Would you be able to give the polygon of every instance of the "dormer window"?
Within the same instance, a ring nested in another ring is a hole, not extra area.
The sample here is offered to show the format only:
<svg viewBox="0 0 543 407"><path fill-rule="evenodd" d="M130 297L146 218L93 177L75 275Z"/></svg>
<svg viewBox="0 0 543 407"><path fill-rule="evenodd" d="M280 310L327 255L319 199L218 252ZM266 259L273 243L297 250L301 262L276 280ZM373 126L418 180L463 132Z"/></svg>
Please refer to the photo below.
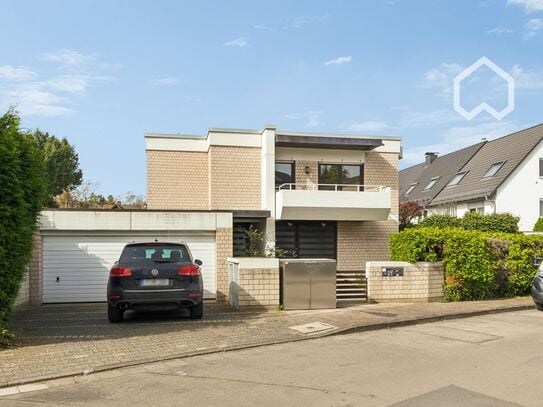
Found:
<svg viewBox="0 0 543 407"><path fill-rule="evenodd" d="M404 195L409 195L415 188L418 184L418 183L414 182L416 183L412 183L405 192Z"/></svg>
<svg viewBox="0 0 543 407"><path fill-rule="evenodd" d="M461 171L463 172L458 172L451 180L448 184L448 186L453 186L458 184L464 178L468 171Z"/></svg>
<svg viewBox="0 0 543 407"><path fill-rule="evenodd" d="M433 177L424 188L423 191L426 191L431 189L437 182L440 178L439 176L437 177Z"/></svg>
<svg viewBox="0 0 543 407"><path fill-rule="evenodd" d="M506 161L503 161L499 162L493 163L484 175L483 178L485 178L494 177L499 170L501 169L505 162Z"/></svg>

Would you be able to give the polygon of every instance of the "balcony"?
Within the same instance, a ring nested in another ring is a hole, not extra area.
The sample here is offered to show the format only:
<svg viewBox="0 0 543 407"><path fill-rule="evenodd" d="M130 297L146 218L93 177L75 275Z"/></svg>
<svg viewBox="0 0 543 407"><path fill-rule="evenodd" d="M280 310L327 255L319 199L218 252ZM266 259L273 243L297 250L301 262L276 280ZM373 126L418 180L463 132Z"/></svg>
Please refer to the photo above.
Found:
<svg viewBox="0 0 543 407"><path fill-rule="evenodd" d="M342 184L282 184L276 193L276 220L329 220L348 221L387 220L391 209L391 192L389 187L381 186Z"/></svg>

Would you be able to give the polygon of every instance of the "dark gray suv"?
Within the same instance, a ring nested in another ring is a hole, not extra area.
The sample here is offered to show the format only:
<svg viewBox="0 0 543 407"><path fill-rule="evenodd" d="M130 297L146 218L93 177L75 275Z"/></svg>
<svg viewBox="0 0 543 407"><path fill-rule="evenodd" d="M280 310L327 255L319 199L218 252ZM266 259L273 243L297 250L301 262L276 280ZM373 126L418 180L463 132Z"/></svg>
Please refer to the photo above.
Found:
<svg viewBox="0 0 543 407"><path fill-rule="evenodd" d="M166 310L186 308L190 311L190 319L201 319L203 315L203 283L200 267L203 263L199 260L194 260L187 245L176 243L153 242L128 244L123 250L119 261L114 264L110 272L107 290L108 312L108 318L110 322L121 322L125 311L130 308L137 311L160 310Z"/></svg>

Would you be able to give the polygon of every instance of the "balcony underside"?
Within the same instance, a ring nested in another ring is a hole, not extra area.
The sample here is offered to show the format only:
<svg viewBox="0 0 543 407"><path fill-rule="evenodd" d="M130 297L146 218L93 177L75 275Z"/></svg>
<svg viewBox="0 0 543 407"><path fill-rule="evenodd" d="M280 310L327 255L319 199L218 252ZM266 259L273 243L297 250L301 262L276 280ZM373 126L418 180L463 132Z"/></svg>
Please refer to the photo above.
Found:
<svg viewBox="0 0 543 407"><path fill-rule="evenodd" d="M387 220L391 209L391 195L389 190L367 192L363 191L333 191L311 190L278 190L276 194L276 220L323 220L354 221Z"/></svg>

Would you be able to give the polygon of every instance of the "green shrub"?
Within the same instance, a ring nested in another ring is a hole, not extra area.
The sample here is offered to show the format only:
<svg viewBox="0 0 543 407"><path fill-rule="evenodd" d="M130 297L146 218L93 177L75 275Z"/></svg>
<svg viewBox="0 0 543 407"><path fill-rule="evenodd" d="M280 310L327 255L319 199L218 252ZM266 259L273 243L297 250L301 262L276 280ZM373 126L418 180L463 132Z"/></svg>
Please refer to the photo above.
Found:
<svg viewBox="0 0 543 407"><path fill-rule="evenodd" d="M539 232L543 232L543 217L539 217L535 224L533 228L533 231Z"/></svg>
<svg viewBox="0 0 543 407"><path fill-rule="evenodd" d="M0 117L0 272L0 330L5 329L25 271L25 267L29 260L32 246L32 240L37 218L45 198L45 172L43 158L37 147L34 139L29 135L20 131L18 116L11 110L4 115Z"/></svg>
<svg viewBox="0 0 543 407"><path fill-rule="evenodd" d="M445 268L445 277L444 296L447 301L476 300L525 295L529 293L531 282L536 271L532 263L534 256L543 256L543 235L527 235L515 233L487 232L454 228L411 228L391 236L391 256L393 260L413 262L420 261L443 261Z"/></svg>
<svg viewBox="0 0 543 407"><path fill-rule="evenodd" d="M493 232L516 233L518 232L518 226L519 218L508 213L482 214L475 212L467 212L461 220L461 228L468 230L477 230L485 232Z"/></svg>
<svg viewBox="0 0 543 407"><path fill-rule="evenodd" d="M444 228L449 227L453 228L457 227L461 227L461 220L455 216L447 215L433 215L425 218L425 219L416 225L419 227L425 228L428 227L435 227Z"/></svg>

